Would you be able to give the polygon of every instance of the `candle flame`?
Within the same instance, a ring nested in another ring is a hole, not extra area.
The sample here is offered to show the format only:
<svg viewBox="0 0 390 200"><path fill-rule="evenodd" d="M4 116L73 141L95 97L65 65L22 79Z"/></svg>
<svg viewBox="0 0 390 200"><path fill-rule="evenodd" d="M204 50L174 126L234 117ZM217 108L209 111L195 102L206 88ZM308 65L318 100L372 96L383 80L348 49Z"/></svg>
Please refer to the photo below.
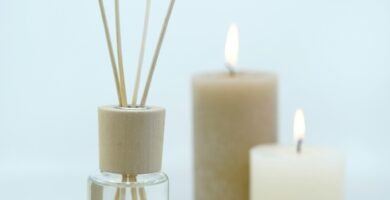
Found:
<svg viewBox="0 0 390 200"><path fill-rule="evenodd" d="M239 42L239 33L238 26L235 24L231 24L228 31L225 46L225 56L226 64L230 66L236 66L237 62L238 62Z"/></svg>
<svg viewBox="0 0 390 200"><path fill-rule="evenodd" d="M305 123L304 114L302 109L297 109L295 113L294 122L294 139L296 142L301 141L304 139L305 133Z"/></svg>

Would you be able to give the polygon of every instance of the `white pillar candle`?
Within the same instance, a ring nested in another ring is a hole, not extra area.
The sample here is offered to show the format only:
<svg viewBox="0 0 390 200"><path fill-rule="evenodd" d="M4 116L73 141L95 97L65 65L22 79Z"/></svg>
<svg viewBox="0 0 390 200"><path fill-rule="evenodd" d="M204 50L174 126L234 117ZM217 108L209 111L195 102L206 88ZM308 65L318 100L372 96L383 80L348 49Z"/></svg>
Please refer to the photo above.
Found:
<svg viewBox="0 0 390 200"><path fill-rule="evenodd" d="M343 193L344 173L344 157L338 152L332 149L319 147L309 147L303 146L299 148L291 146L269 145L260 145L251 149L250 156L250 199L254 200L342 200L344 197ZM296 120L295 129L296 140L298 140L300 146L302 143L304 127L303 117L302 120Z"/></svg>
<svg viewBox="0 0 390 200"><path fill-rule="evenodd" d="M254 146L261 143L271 143L276 142L277 122L277 78L275 74L260 72L236 72L231 67L230 72L210 73L194 76L193 80L194 142L195 200L249 200L249 159L248 152ZM231 66L236 63L238 42L234 40L238 34L237 29L231 28L233 41L227 42L227 63Z"/></svg>

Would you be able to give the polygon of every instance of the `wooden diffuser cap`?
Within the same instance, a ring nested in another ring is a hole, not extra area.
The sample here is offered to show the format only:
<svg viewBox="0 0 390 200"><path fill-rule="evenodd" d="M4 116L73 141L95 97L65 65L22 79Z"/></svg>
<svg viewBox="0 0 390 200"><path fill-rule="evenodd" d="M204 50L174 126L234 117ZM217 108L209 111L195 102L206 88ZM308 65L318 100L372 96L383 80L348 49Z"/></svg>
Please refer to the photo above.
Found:
<svg viewBox="0 0 390 200"><path fill-rule="evenodd" d="M98 108L99 124L99 140L100 162L100 170L106 172L116 173L129 175L133 175L159 172L161 169L163 145L165 109L158 107L139 108L135 109L127 108L122 108L111 106L103 106Z"/></svg>

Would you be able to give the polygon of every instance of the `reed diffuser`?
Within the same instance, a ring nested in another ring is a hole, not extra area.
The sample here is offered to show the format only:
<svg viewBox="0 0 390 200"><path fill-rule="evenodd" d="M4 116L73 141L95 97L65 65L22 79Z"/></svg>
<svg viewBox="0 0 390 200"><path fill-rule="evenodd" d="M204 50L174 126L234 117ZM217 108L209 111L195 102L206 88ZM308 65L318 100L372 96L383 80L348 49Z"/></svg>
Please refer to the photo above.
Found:
<svg viewBox="0 0 390 200"><path fill-rule="evenodd" d="M133 94L130 105L128 103L125 82L121 35L120 9L119 0L115 1L116 56L112 42L103 0L99 0L99 4L111 63L115 82L119 105L109 106L102 106L98 108L99 128L100 173L90 176L88 181L89 191L88 200L169 200L168 178L161 170L164 131L165 109L157 106L147 106L146 103L153 76L168 24L173 8L175 0L171 0L164 20L160 34L153 56L142 97L138 105L138 90L140 86L141 73L143 66L145 47L147 36L151 4L151 0L146 0L144 24Z"/></svg>

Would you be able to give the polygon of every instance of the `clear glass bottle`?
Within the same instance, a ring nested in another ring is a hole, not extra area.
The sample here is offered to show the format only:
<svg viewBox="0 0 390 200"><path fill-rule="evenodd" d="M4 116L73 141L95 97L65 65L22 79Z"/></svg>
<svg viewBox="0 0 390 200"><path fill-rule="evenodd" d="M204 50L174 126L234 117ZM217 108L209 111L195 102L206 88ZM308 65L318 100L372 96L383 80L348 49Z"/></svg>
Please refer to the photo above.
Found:
<svg viewBox="0 0 390 200"><path fill-rule="evenodd" d="M169 200L169 183L168 178L165 173L159 172L155 173L145 174L135 176L129 176L111 173L102 172L95 175L90 176L88 183L89 194L88 199L91 200Z"/></svg>

